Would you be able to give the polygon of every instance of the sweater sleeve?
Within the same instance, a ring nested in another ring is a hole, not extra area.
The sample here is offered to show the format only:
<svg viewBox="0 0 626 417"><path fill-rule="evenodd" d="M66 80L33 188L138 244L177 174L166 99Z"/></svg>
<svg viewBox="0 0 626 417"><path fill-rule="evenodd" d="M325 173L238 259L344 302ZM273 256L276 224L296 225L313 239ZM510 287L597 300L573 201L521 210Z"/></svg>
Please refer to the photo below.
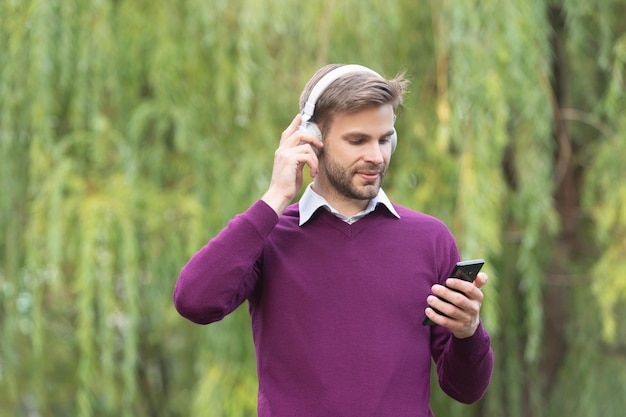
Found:
<svg viewBox="0 0 626 417"><path fill-rule="evenodd" d="M481 323L473 336L465 339L457 339L446 329L438 326L432 330L441 334L434 339L440 339L441 349L435 350L433 357L435 361L440 386L444 392L457 401L468 404L474 403L482 398L486 391L490 381L494 364L494 358L489 335Z"/></svg>
<svg viewBox="0 0 626 417"><path fill-rule="evenodd" d="M232 219L224 229L196 253L192 257L182 269L173 291L173 299L175 307L182 316L196 323L206 324L220 320L233 311L247 298L251 295L255 288L260 275L259 260L266 240L278 221L278 215L260 199L246 211Z"/></svg>

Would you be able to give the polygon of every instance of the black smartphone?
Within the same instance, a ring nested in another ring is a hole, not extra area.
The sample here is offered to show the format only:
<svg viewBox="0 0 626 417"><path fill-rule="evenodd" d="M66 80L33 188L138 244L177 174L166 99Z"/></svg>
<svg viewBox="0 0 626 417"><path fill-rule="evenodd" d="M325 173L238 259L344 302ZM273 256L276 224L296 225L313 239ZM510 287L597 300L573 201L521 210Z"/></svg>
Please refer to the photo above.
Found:
<svg viewBox="0 0 626 417"><path fill-rule="evenodd" d="M473 282L483 266L485 262L483 259L474 259L476 260L461 261L457 263L454 269L450 275L451 278L455 278L462 279L469 282ZM422 324L425 325L435 325L435 323L426 316ZM435 309L433 309L436 313L441 315L446 316L445 314ZM448 301L440 297L438 297L442 300L448 302ZM451 290L455 291L460 292L460 291L453 289Z"/></svg>

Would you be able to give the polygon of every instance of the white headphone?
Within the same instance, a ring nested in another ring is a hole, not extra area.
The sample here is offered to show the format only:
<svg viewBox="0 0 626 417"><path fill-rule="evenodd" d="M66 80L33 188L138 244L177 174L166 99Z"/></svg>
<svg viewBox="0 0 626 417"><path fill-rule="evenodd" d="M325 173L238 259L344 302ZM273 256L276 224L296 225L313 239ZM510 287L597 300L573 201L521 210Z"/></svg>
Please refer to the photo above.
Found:
<svg viewBox="0 0 626 417"><path fill-rule="evenodd" d="M314 113L317 100L331 83L345 75L353 73L367 73L375 75L382 79L383 77L376 72L366 67L359 65L343 65L327 73L316 83L308 97L302 112L302 120L299 129L307 133L315 136L322 140L322 135L320 130L316 123L310 121ZM394 127L393 133L390 139L391 143L391 152L393 153L397 145L397 133Z"/></svg>

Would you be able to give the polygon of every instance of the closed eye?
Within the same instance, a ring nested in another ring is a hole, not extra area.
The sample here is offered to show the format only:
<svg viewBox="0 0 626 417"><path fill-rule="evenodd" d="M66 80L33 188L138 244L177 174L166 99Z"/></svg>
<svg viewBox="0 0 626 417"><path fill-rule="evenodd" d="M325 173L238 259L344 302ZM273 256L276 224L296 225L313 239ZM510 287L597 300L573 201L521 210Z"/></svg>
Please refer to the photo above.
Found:
<svg viewBox="0 0 626 417"><path fill-rule="evenodd" d="M393 130L392 130L388 132L378 140L380 144L385 144L390 142L394 132Z"/></svg>
<svg viewBox="0 0 626 417"><path fill-rule="evenodd" d="M349 144L354 145L359 145L363 144L370 138L369 136L365 134L356 133L352 133L347 135L345 137Z"/></svg>
<svg viewBox="0 0 626 417"><path fill-rule="evenodd" d="M377 139L365 133L353 132L344 135L344 140L349 144L353 146L359 146L364 145L369 142L376 140L379 145L385 145L389 144L394 133L394 130L390 130L381 136Z"/></svg>

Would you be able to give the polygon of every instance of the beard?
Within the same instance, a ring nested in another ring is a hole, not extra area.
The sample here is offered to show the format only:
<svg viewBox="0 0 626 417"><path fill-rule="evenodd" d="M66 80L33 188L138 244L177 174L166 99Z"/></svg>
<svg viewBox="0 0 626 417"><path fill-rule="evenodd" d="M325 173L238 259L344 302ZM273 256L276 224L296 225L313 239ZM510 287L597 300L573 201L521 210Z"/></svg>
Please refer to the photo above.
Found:
<svg viewBox="0 0 626 417"><path fill-rule="evenodd" d="M350 169L344 167L327 153L324 153L324 157L320 159L320 168L325 171L329 183L338 195L351 199L362 200L369 200L375 197L378 193L381 187L386 171L385 165L369 164L366 163ZM377 180L373 181L369 181L362 184L355 184L353 180L358 171L375 171L379 173Z"/></svg>

